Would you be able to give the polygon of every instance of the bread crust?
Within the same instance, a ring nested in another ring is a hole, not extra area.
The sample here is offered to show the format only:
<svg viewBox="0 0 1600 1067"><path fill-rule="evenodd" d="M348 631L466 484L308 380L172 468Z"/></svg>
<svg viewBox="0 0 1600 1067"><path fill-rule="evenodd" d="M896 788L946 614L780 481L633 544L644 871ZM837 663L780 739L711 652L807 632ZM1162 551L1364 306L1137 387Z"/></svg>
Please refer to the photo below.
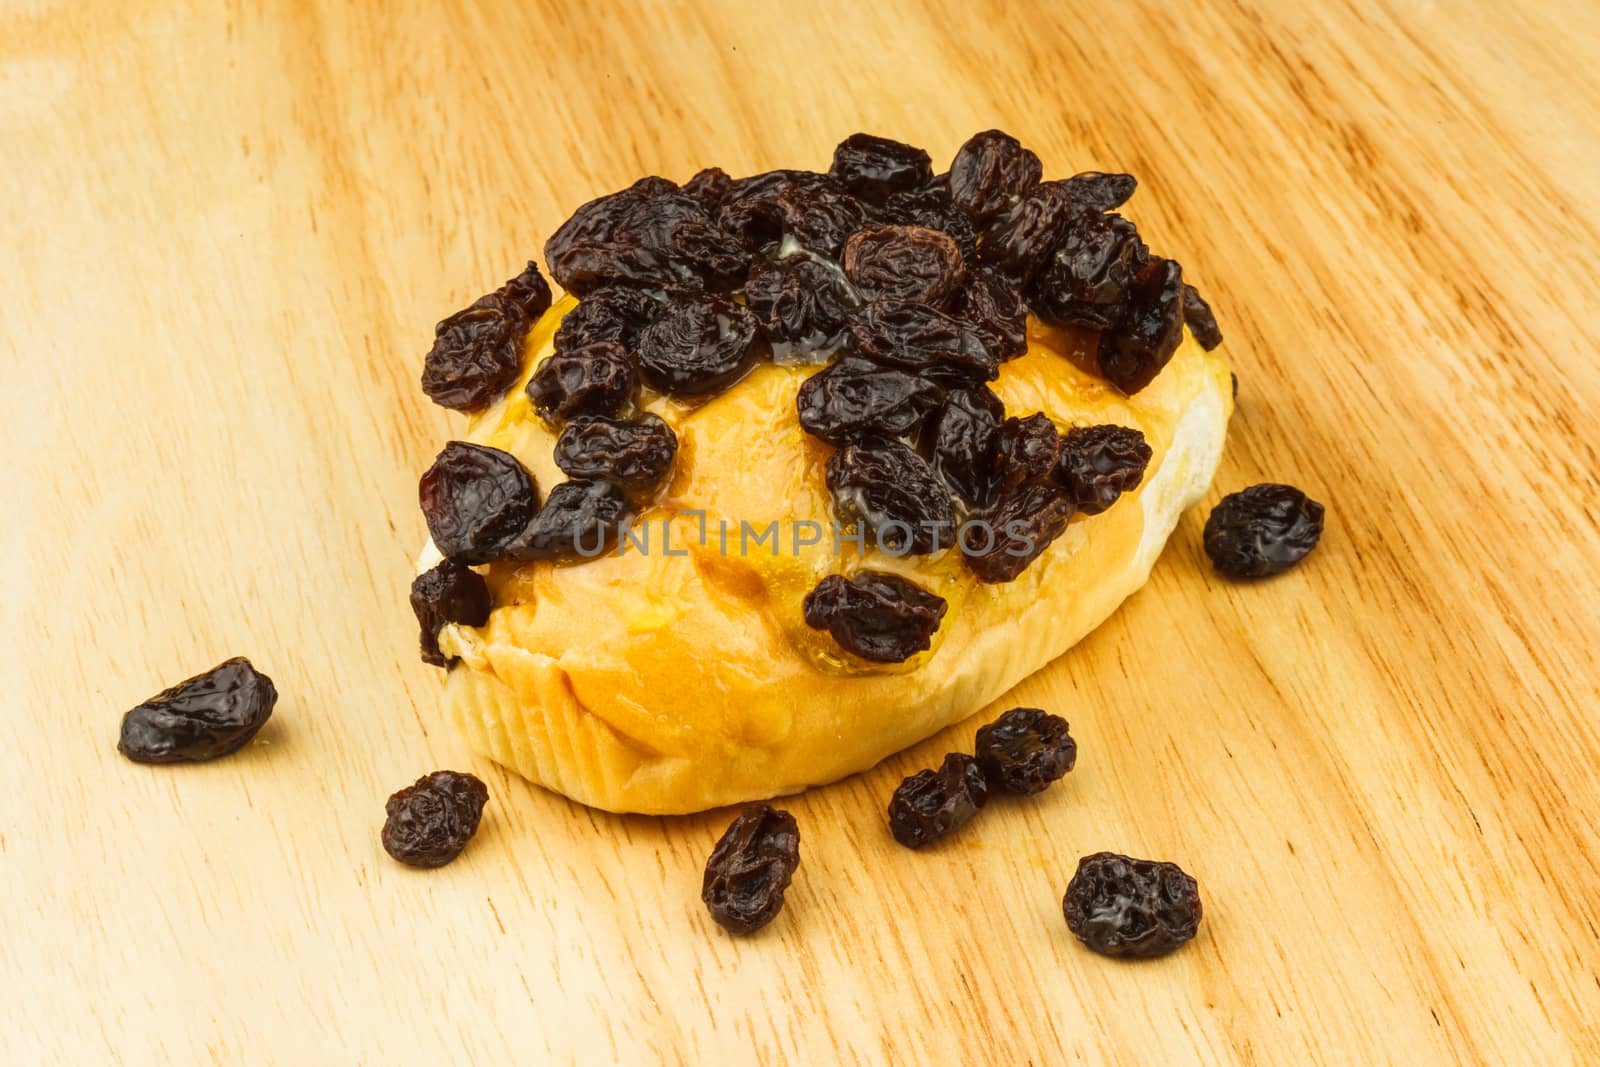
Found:
<svg viewBox="0 0 1600 1067"><path fill-rule="evenodd" d="M1044 411L1061 427L1111 422L1142 429L1155 452L1144 483L1100 516L1075 518L1067 532L1013 583L983 586L966 573L955 554L897 560L830 539L792 551L799 523L831 521L821 468L830 449L799 431L793 392L812 368L765 367L715 400L691 410L660 401L649 406L679 429L678 468L660 505L643 518L653 544L573 565L495 565L489 569L497 606L485 627L447 626L440 647L461 660L447 675L442 699L448 717L473 749L582 804L619 812L682 813L795 792L855 773L981 709L1074 645L1142 584L1182 513L1205 493L1217 468L1232 407L1230 374L1221 349L1206 354L1188 337L1158 379L1134 398L1123 398L1061 356L1083 340L1031 324L1029 354L1005 366L995 388L1011 415ZM951 604L933 648L902 665L876 668L844 655L800 620L800 599L822 575L863 567L896 570L946 597ZM468 438L514 452L546 490L561 478L549 457L554 435L529 412L520 387L471 423ZM772 557L765 542L723 555L717 534L719 520L778 523L780 553ZM524 380L550 349L550 335L571 303L563 300L530 332ZM670 530L672 553L663 551L662 530ZM437 560L430 544L420 565Z"/></svg>

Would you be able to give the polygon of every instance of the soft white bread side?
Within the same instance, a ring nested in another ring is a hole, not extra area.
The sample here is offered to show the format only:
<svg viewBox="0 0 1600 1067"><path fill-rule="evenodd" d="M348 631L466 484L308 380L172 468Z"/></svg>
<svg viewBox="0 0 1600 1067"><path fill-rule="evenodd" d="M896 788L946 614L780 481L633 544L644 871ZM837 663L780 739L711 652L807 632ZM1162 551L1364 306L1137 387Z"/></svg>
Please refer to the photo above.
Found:
<svg viewBox="0 0 1600 1067"><path fill-rule="evenodd" d="M1205 494L1218 464L1232 404L1227 360L1187 339L1158 379L1135 397L1124 398L1059 354L1084 340L1034 326L1027 355L1005 365L995 389L1012 415L1045 411L1061 428L1109 422L1141 428L1155 452L1145 482L1102 515L1081 518L1013 583L986 586L972 579L955 554L895 560L831 540L793 550L795 522L831 520L822 468L830 449L798 429L794 391L812 368L762 367L725 394L693 410L659 400L649 406L675 426L681 441L676 473L660 505L645 517L652 544L579 564L493 565L489 575L497 607L485 627L446 626L440 646L460 659L444 685L446 713L474 749L575 800L612 811L679 813L789 793L855 773L977 711L1075 644L1143 583L1183 511ZM801 620L800 600L821 576L864 567L897 571L946 597L950 606L932 650L888 669L851 661ZM546 491L561 478L550 458L554 435L531 414L520 389L474 421L468 437L515 453ZM719 544L718 519L755 525L779 522L779 551ZM530 333L527 373L548 353L550 334L571 303L562 302ZM671 532L672 555L660 544L664 528Z"/></svg>

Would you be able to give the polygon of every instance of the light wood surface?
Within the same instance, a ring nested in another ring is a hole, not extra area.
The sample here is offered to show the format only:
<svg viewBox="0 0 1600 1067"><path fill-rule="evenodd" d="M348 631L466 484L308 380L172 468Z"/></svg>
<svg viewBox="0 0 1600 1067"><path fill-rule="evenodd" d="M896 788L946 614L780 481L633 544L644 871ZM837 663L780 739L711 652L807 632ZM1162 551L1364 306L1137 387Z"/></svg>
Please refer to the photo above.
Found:
<svg viewBox="0 0 1600 1067"><path fill-rule="evenodd" d="M1590 3L1157 3L600 4L11 3L0 6L0 429L7 515L0 525L0 881L3 1062L989 1062L1595 1062L1600 1052L1597 658L1600 156L1600 8ZM1012 695L1066 714L1082 747L1078 770L1037 803L998 805L953 847L914 856L885 833L881 807L899 777L970 741L970 722L851 780L794 799L805 859L781 921L753 941L723 937L697 901L701 865L728 815L627 819L586 811L471 758L435 712L437 673L418 662L405 589L423 532L414 481L459 419L427 403L415 383L433 321L512 274L576 204L644 174L825 165L837 140L860 128L924 144L941 163L974 130L1004 127L1041 153L1048 173L1127 168L1142 180L1130 214L1212 297L1240 376L1240 407L1216 493L1266 479L1293 481L1329 505L1328 536L1299 572L1252 588L1215 581L1198 548L1204 508L1184 520L1148 586L1092 637ZM1059 899L1079 856L1102 848L1179 861L1202 881L1207 915L1197 942L1167 960L1129 966L1089 955L1065 931ZM113 751L120 713L166 684L242 652L275 677L283 697L259 744L212 766L140 768ZM398 868L376 841L386 795L439 765L476 770L494 794L482 831L459 863L431 874Z"/></svg>

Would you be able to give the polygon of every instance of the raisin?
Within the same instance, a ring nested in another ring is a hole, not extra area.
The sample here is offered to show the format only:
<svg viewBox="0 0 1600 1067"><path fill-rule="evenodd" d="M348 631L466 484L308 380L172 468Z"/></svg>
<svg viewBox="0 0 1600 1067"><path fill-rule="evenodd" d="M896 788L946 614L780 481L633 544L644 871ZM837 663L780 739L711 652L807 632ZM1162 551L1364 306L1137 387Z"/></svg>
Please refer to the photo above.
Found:
<svg viewBox="0 0 1600 1067"><path fill-rule="evenodd" d="M1191 333L1204 350L1211 351L1222 343L1223 338L1211 308L1194 286L1186 284L1183 287L1183 318Z"/></svg>
<svg viewBox="0 0 1600 1067"><path fill-rule="evenodd" d="M1079 513L1093 515L1106 511L1124 492L1132 491L1141 483L1153 452L1140 430L1112 425L1073 428L1062 436L1053 476L1057 484L1067 490Z"/></svg>
<svg viewBox="0 0 1600 1067"><path fill-rule="evenodd" d="M1097 352L1099 371L1103 377L1126 395L1133 395L1148 385L1170 360L1182 339L1182 285L1181 266L1175 261L1154 257L1134 281L1123 318L1117 325L1101 334Z"/></svg>
<svg viewBox="0 0 1600 1067"><path fill-rule="evenodd" d="M505 550L504 557L518 562L594 558L614 546L631 512L626 496L621 488L605 480L564 481L552 489L542 509Z"/></svg>
<svg viewBox="0 0 1600 1067"><path fill-rule="evenodd" d="M780 171L735 183L718 215L718 224L753 252L772 253L782 238L788 235L808 250L836 259L846 239L865 222L867 216L863 205L830 176L804 172Z"/></svg>
<svg viewBox="0 0 1600 1067"><path fill-rule="evenodd" d="M1065 180L1064 184L1071 195L1075 208L1081 211L1100 213L1112 211L1128 201L1137 187L1137 181L1132 175L1116 173L1083 172Z"/></svg>
<svg viewBox="0 0 1600 1067"><path fill-rule="evenodd" d="M850 193L871 204L882 205L891 194L918 188L932 178L931 157L924 150L899 142L863 133L856 133L840 143L835 150L830 173Z"/></svg>
<svg viewBox="0 0 1600 1067"><path fill-rule="evenodd" d="M917 226L880 226L857 231L844 245L842 264L845 273L860 294L867 299L881 297L941 306L959 287L964 279L965 267L960 249L950 237L936 230Z"/></svg>
<svg viewBox="0 0 1600 1067"><path fill-rule="evenodd" d="M1203 913L1196 880L1173 863L1137 859L1103 851L1081 859L1064 896L1063 909L1067 924L1074 935L1094 952L1113 957L1153 957L1168 954L1194 937Z"/></svg>
<svg viewBox="0 0 1600 1067"><path fill-rule="evenodd" d="M1064 491L1052 485L1038 484L1026 487L1016 494L1004 499L984 515L986 540L964 535L962 546L968 566L980 580L991 584L1012 581L1036 559L1064 532L1073 512L1072 503Z"/></svg>
<svg viewBox="0 0 1600 1067"><path fill-rule="evenodd" d="M149 764L206 761L227 755L246 745L269 719L278 695L270 678L257 670L245 657L235 657L165 690L127 712L122 719L118 749L130 761Z"/></svg>
<svg viewBox="0 0 1600 1067"><path fill-rule="evenodd" d="M502 285L494 295L515 307L531 327L551 307L552 295L549 285L540 273L535 262L529 261L522 272Z"/></svg>
<svg viewBox="0 0 1600 1067"><path fill-rule="evenodd" d="M812 629L826 629L841 648L872 662L898 663L929 647L948 606L944 599L895 574L865 570L848 580L839 575L826 576L806 597L803 604L804 620Z"/></svg>
<svg viewBox="0 0 1600 1067"><path fill-rule="evenodd" d="M995 479L994 470L999 428L1003 414L1002 402L986 386L973 389L950 391L930 424L929 448L932 468L937 476L970 507L986 507L991 500Z"/></svg>
<svg viewBox="0 0 1600 1067"><path fill-rule="evenodd" d="M423 391L433 402L456 411L478 411L490 405L516 380L521 368L522 339L528 323L512 304L490 296L438 323L434 345L426 356L421 382Z"/></svg>
<svg viewBox="0 0 1600 1067"><path fill-rule="evenodd" d="M1070 735L1067 721L1037 708L1019 707L1011 709L977 731L975 745L975 756L991 787L1013 794L1038 794L1073 769L1076 757L1076 743Z"/></svg>
<svg viewBox="0 0 1600 1067"><path fill-rule="evenodd" d="M974 325L988 350L1001 362L1023 355L1027 349L1027 310L1018 287L1001 273L984 268L976 268L968 271L966 282L957 296L954 305L955 314Z"/></svg>
<svg viewBox="0 0 1600 1067"><path fill-rule="evenodd" d="M673 304L639 336L637 356L641 376L647 384L672 396L693 396L718 392L737 381L747 371L757 355L757 326L755 317L746 307L721 298L702 297Z"/></svg>
<svg viewBox="0 0 1600 1067"><path fill-rule="evenodd" d="M882 212L886 220L895 224L921 226L943 232L954 240L964 256L969 259L975 255L977 240L977 230L967 213L951 204L947 178L941 177L918 189L892 194L885 203Z"/></svg>
<svg viewBox="0 0 1600 1067"><path fill-rule="evenodd" d="M810 186L791 186L778 195L785 222L785 231L807 249L831 258L838 258L848 237L867 221L867 214L860 202L831 181Z"/></svg>
<svg viewBox="0 0 1600 1067"><path fill-rule="evenodd" d="M907 446L890 438L868 437L837 450L826 465L826 482L842 520L855 519L874 533L878 547L894 555L933 553L952 546L955 519L948 490L938 479L925 461Z"/></svg>
<svg viewBox="0 0 1600 1067"><path fill-rule="evenodd" d="M1136 275L1149 263L1149 254L1132 223L1118 215L1081 214L1072 217L1060 249L1037 276L1028 291L1029 304L1035 314L1052 325L1105 329L1119 323Z"/></svg>
<svg viewBox="0 0 1600 1067"><path fill-rule="evenodd" d="M1279 574L1301 561L1317 544L1324 528L1324 507L1293 486L1264 483L1228 495L1212 510L1204 529L1204 549L1219 573L1233 578L1260 578Z"/></svg>
<svg viewBox="0 0 1600 1067"><path fill-rule="evenodd" d="M857 302L837 267L803 255L794 255L781 260L766 262L753 269L745 285L746 306L754 316L763 334L777 357L832 350L842 342L850 309Z"/></svg>
<svg viewBox="0 0 1600 1067"><path fill-rule="evenodd" d="M896 841L909 848L920 848L945 837L970 821L987 802L988 788L983 772L972 757L961 753L949 753L938 770L926 769L904 779L894 792L888 807L889 826Z"/></svg>
<svg viewBox="0 0 1600 1067"><path fill-rule="evenodd" d="M849 326L856 352L874 362L918 373L947 385L971 385L997 378L998 362L978 328L925 304L879 299L866 304L851 315Z"/></svg>
<svg viewBox="0 0 1600 1067"><path fill-rule="evenodd" d="M800 424L809 434L839 446L871 435L904 436L914 433L941 400L944 392L936 384L903 371L881 367L867 360L847 357L807 379L798 390L797 403Z"/></svg>
<svg viewBox="0 0 1600 1067"><path fill-rule="evenodd" d="M764 804L746 805L718 841L706 863L701 897L714 920L731 933L749 935L769 924L783 908L785 891L800 863L798 826L792 814Z"/></svg>
<svg viewBox="0 0 1600 1067"><path fill-rule="evenodd" d="M406 865L423 868L438 868L458 857L477 830L489 795L486 785L474 775L450 771L437 771L418 779L414 784L393 794L386 803L387 817L381 832L382 845L391 857Z"/></svg>
<svg viewBox="0 0 1600 1067"><path fill-rule="evenodd" d="M1048 479L1056 466L1060 438L1052 421L1041 412L1024 418L1009 417L999 426L995 455L995 479L998 492L1009 495L1026 485L1038 483Z"/></svg>
<svg viewBox="0 0 1600 1067"><path fill-rule="evenodd" d="M1009 135L997 130L990 130L972 136L958 151L949 170L949 188L952 201L981 225L1008 207L1040 181L1042 166L1038 157Z"/></svg>
<svg viewBox="0 0 1600 1067"><path fill-rule="evenodd" d="M991 223L981 236L977 250L977 258L1021 284L1026 284L1057 250L1064 238L1074 210L1072 198L1064 182L1046 182L1037 186Z"/></svg>
<svg viewBox="0 0 1600 1067"><path fill-rule="evenodd" d="M734 184L728 173L717 167L709 167L699 171L683 184L682 191L695 199L708 211L716 211L726 200Z"/></svg>
<svg viewBox="0 0 1600 1067"><path fill-rule="evenodd" d="M492 609L491 593L484 578L475 571L447 559L416 577L411 586L410 602L421 629L420 643L423 662L446 668L454 662L444 656L438 644L438 636L445 624L454 623L477 627L487 623Z"/></svg>
<svg viewBox="0 0 1600 1067"><path fill-rule="evenodd" d="M666 304L642 290L609 286L592 292L565 314L553 338L555 351L561 353L572 352L601 341L615 342L630 350L635 346L640 332L658 316Z"/></svg>
<svg viewBox="0 0 1600 1067"><path fill-rule="evenodd" d="M634 365L622 345L614 341L599 341L564 352L559 349L540 363L528 382L526 392L536 413L556 425L579 415L614 415L628 405L636 389L638 378Z"/></svg>
<svg viewBox="0 0 1600 1067"><path fill-rule="evenodd" d="M671 468L678 445L676 435L664 420L654 414L644 413L631 420L619 420L603 417L583 417L570 423L556 441L553 460L561 470L573 479L605 479L633 492L652 489L664 480Z"/></svg>
<svg viewBox="0 0 1600 1067"><path fill-rule="evenodd" d="M449 442L419 481L419 500L434 544L445 557L465 565L485 564L501 556L507 545L528 525L538 507L537 487L532 477L512 455L494 448L458 441Z"/></svg>

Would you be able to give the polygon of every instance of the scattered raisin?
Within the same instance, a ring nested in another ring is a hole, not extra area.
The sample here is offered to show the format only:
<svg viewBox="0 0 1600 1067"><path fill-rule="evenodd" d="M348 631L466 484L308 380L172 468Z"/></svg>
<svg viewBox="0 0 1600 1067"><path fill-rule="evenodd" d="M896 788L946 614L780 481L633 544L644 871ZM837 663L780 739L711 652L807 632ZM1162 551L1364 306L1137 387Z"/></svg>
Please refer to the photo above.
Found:
<svg viewBox="0 0 1600 1067"><path fill-rule="evenodd" d="M535 262L529 261L522 272L502 285L494 296L516 307L530 327L551 307L552 293L548 283L540 273Z"/></svg>
<svg viewBox="0 0 1600 1067"><path fill-rule="evenodd" d="M860 294L867 299L881 297L941 306L960 286L966 273L960 249L950 237L940 231L923 227L890 225L867 228L854 233L844 245L842 264L845 273Z"/></svg>
<svg viewBox="0 0 1600 1067"><path fill-rule="evenodd" d="M791 814L764 804L752 804L745 806L718 841L706 864L701 897L715 921L732 933L751 934L769 924L782 910L785 892L800 862L798 825Z"/></svg>
<svg viewBox="0 0 1600 1067"><path fill-rule="evenodd" d="M421 628L420 643L423 662L440 667L449 667L452 661L443 655L438 643L439 633L448 622L477 627L487 623L492 609L491 593L483 577L469 568L447 559L416 577L411 586L410 602Z"/></svg>
<svg viewBox="0 0 1600 1067"><path fill-rule="evenodd" d="M1076 210L1097 213L1109 212L1119 207L1131 198L1137 186L1137 182L1133 175L1116 173L1082 172L1065 180L1064 184L1069 192Z"/></svg>
<svg viewBox="0 0 1600 1067"><path fill-rule="evenodd" d="M639 333L657 317L666 304L643 290L615 286L596 290L585 297L570 311L564 315L553 339L555 351L559 353L573 352L600 341L616 342L630 350L635 346Z"/></svg>
<svg viewBox="0 0 1600 1067"><path fill-rule="evenodd" d="M875 535L876 545L892 555L926 554L947 549L953 544L955 519L949 492L921 457L905 445L890 438L868 437L838 449L826 464L826 482L842 520L856 519Z"/></svg>
<svg viewBox="0 0 1600 1067"><path fill-rule="evenodd" d="M851 315L849 326L857 353L878 363L918 373L947 385L974 384L998 377L998 360L976 327L925 304L880 299L869 302Z"/></svg>
<svg viewBox="0 0 1600 1067"><path fill-rule="evenodd" d="M415 867L437 869L458 857L477 830L489 795L486 785L474 775L450 771L437 771L418 779L414 784L393 794L386 803L387 816L381 835L382 846L397 861Z"/></svg>
<svg viewBox="0 0 1600 1067"><path fill-rule="evenodd" d="M1196 880L1172 863L1137 859L1103 851L1081 859L1062 902L1067 925L1074 935L1094 952L1113 957L1154 957L1168 954L1194 937L1203 913Z"/></svg>
<svg viewBox="0 0 1600 1067"><path fill-rule="evenodd" d="M995 479L995 457L1003 407L998 397L984 385L970 390L952 390L931 420L928 446L933 471L970 507L986 507L991 500Z"/></svg>
<svg viewBox="0 0 1600 1067"><path fill-rule="evenodd" d="M797 403L800 424L809 434L839 446L871 435L904 436L915 432L943 397L943 389L921 377L850 356L809 377L798 390Z"/></svg>
<svg viewBox="0 0 1600 1067"><path fill-rule="evenodd" d="M996 583L1013 581L1064 532L1073 512L1073 505L1063 489L1047 484L1029 485L1011 497L1005 498L984 516L986 524L983 534L964 536L962 548L969 568L983 582Z"/></svg>
<svg viewBox="0 0 1600 1067"><path fill-rule="evenodd" d="M1080 514L1091 515L1102 513L1124 493L1134 490L1142 480L1153 452L1140 430L1112 425L1073 428L1062 436L1053 476L1057 484L1066 489Z"/></svg>
<svg viewBox="0 0 1600 1067"><path fill-rule="evenodd" d="M1009 417L999 426L995 456L995 478L998 492L1009 495L1026 485L1041 482L1049 478L1056 464L1060 439L1053 422L1042 412L1023 418Z"/></svg>
<svg viewBox="0 0 1600 1067"><path fill-rule="evenodd" d="M969 322L977 329L987 349L1001 362L1023 355L1027 349L1027 309L1017 286L1002 274L986 268L969 269L966 281L956 298L954 308L958 317Z"/></svg>
<svg viewBox="0 0 1600 1067"><path fill-rule="evenodd" d="M569 351L557 350L540 363L528 382L526 392L537 414L555 425L580 415L614 415L630 403L637 385L637 373L623 346L615 341L598 341Z"/></svg>
<svg viewBox="0 0 1600 1067"><path fill-rule="evenodd" d="M643 330L638 340L637 357L641 376L647 384L667 394L677 396L705 395L723 390L744 375L757 355L756 318L746 307L717 297L703 297L672 304L657 320Z"/></svg>
<svg viewBox="0 0 1600 1067"><path fill-rule="evenodd" d="M919 188L932 177L931 158L926 151L900 142L863 133L857 133L840 142L835 151L830 173L850 193L871 204L880 205L893 193Z"/></svg>
<svg viewBox="0 0 1600 1067"><path fill-rule="evenodd" d="M495 297L487 297L437 323L435 343L427 355L421 381L423 392L438 405L458 411L478 411L490 405L516 380L521 368L522 339L528 323L514 306Z"/></svg>
<svg viewBox="0 0 1600 1067"><path fill-rule="evenodd" d="M943 232L954 240L964 256L969 259L975 255L977 240L977 229L967 213L951 203L947 177L940 176L921 188L893 194L885 202L882 213L886 220L895 224L920 226Z"/></svg>
<svg viewBox="0 0 1600 1067"><path fill-rule="evenodd" d="M717 210L726 200L734 184L728 173L717 167L708 167L699 171L683 184L682 191L692 197L709 212Z"/></svg>
<svg viewBox="0 0 1600 1067"><path fill-rule="evenodd" d="M846 239L865 222L867 213L860 202L828 175L794 171L778 171L735 182L718 216L719 225L752 251L771 254L785 235L790 237L809 250L836 259Z"/></svg>
<svg viewBox="0 0 1600 1067"><path fill-rule="evenodd" d="M1225 496L1210 514L1204 529L1204 549L1219 573L1233 578L1259 578L1280 574L1304 558L1317 545L1324 527L1324 506L1290 485L1263 483Z"/></svg>
<svg viewBox="0 0 1600 1067"><path fill-rule="evenodd" d="M1211 351L1221 344L1223 338L1211 308L1194 286L1186 284L1183 287L1183 318L1191 333L1204 350Z"/></svg>
<svg viewBox="0 0 1600 1067"><path fill-rule="evenodd" d="M648 490L660 484L670 470L678 445L676 435L664 420L652 413L643 413L632 420L620 420L597 416L579 418L568 424L556 442L554 456L555 464L572 479L605 479L633 492Z"/></svg>
<svg viewBox="0 0 1600 1067"><path fill-rule="evenodd" d="M449 442L419 481L420 504L435 546L445 557L466 565L485 564L501 556L506 546L528 525L538 507L537 487L532 477L510 453L480 445L456 441Z"/></svg>
<svg viewBox="0 0 1600 1067"><path fill-rule="evenodd" d="M610 482L598 480L562 482L552 489L543 507L504 552L505 557L518 562L594 558L614 546L631 510L623 490Z"/></svg>
<svg viewBox="0 0 1600 1067"><path fill-rule="evenodd" d="M837 267L806 255L794 255L781 260L764 262L752 271L745 285L746 305L754 317L777 357L832 350L841 343L850 309L857 302Z"/></svg>
<svg viewBox="0 0 1600 1067"><path fill-rule="evenodd" d="M270 678L257 670L244 656L228 659L204 673L180 682L128 711L122 719L118 749L130 761L149 764L206 761L227 755L246 745L269 719L278 695Z"/></svg>
<svg viewBox="0 0 1600 1067"><path fill-rule="evenodd" d="M864 570L848 580L837 574L826 577L804 598L803 609L805 621L812 629L826 629L842 649L873 662L898 663L927 648L947 609L947 601L892 573Z"/></svg>
<svg viewBox="0 0 1600 1067"><path fill-rule="evenodd" d="M1026 284L1057 250L1063 240L1074 209L1072 198L1064 182L1047 182L1038 185L993 221L981 236L977 250L977 259L1022 284Z"/></svg>
<svg viewBox="0 0 1600 1067"><path fill-rule="evenodd" d="M998 130L990 130L972 136L958 151L948 172L951 201L982 225L1008 207L1040 181L1042 165L1037 155L1025 148L1014 138Z"/></svg>
<svg viewBox="0 0 1600 1067"><path fill-rule="evenodd" d="M1145 269L1140 272L1129 292L1128 303L1122 320L1100 335L1097 358L1101 375L1124 394L1133 395L1149 384L1170 360L1182 338L1182 278L1180 265L1174 261L1153 257Z"/></svg>
<svg viewBox="0 0 1600 1067"><path fill-rule="evenodd" d="M906 778L895 791L888 806L889 825L896 842L910 848L919 848L943 838L970 821L988 801L988 787L983 772L972 757L961 753L949 753L938 770L926 769Z"/></svg>
<svg viewBox="0 0 1600 1067"><path fill-rule="evenodd" d="M1103 330L1119 323L1136 275L1149 262L1149 254L1132 223L1118 215L1079 214L1072 218L1060 248L1040 272L1028 290L1029 306L1042 320L1057 326L1082 326Z"/></svg>
<svg viewBox="0 0 1600 1067"><path fill-rule="evenodd" d="M1037 708L1020 707L1011 709L977 731L974 754L991 787L1013 794L1038 794L1073 769L1076 757L1076 743L1070 735L1067 720Z"/></svg>

